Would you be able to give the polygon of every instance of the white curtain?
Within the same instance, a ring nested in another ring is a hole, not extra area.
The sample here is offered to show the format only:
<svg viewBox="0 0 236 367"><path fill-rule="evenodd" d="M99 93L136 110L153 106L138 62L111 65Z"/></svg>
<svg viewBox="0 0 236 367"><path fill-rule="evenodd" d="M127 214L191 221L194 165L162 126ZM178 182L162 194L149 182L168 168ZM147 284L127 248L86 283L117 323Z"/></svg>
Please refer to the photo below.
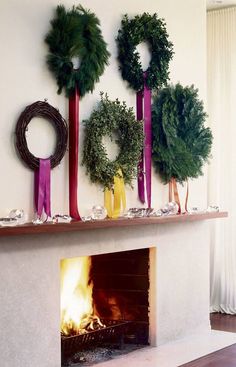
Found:
<svg viewBox="0 0 236 367"><path fill-rule="evenodd" d="M236 314L236 7L232 7L208 12L207 19L207 23L208 41L207 45L208 55L208 104L209 124L212 129L214 137L214 144L212 153L213 157L209 170L209 198L210 204L220 205L220 209L226 209L229 213L229 218L217 220L212 226L211 257L211 311L215 311Z"/></svg>

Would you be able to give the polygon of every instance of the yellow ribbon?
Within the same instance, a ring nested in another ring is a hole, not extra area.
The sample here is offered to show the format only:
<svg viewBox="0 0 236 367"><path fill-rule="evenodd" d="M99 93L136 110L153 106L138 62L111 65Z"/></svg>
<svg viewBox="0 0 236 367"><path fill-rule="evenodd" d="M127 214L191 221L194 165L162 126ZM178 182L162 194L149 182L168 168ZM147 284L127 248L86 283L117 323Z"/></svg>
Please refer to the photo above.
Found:
<svg viewBox="0 0 236 367"><path fill-rule="evenodd" d="M119 169L116 176L114 176L114 185L113 189L110 189L106 188L104 194L104 205L107 211L109 219L110 218L118 218L120 214L121 210L121 204L123 208L124 211L126 207L126 203L125 188L124 181L121 169ZM114 197L113 201L112 197Z"/></svg>

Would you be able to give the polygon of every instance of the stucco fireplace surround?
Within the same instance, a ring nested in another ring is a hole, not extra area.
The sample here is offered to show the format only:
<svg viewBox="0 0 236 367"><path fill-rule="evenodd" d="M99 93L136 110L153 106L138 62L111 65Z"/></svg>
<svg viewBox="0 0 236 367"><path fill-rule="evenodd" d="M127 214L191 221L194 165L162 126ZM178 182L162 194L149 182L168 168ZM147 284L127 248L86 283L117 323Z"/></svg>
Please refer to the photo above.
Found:
<svg viewBox="0 0 236 367"><path fill-rule="evenodd" d="M157 346L196 333L209 331L209 221L192 221L180 223L165 223L157 225L107 228L74 232L42 234L36 235L32 234L9 237L1 237L0 258L0 307L1 341L0 345L1 359L1 367L61 367L60 340L60 260L64 258L101 254L145 248L150 248L150 263L149 320L150 328L149 333L151 346Z"/></svg>

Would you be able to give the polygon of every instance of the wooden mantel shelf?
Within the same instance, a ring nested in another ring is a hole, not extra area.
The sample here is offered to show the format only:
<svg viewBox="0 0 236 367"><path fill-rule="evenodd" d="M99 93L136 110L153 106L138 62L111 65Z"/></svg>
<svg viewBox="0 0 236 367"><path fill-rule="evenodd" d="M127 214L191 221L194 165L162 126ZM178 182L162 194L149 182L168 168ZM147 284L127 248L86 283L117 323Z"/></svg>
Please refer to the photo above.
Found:
<svg viewBox="0 0 236 367"><path fill-rule="evenodd" d="M166 223L181 223L197 221L227 217L229 213L221 211L223 212L219 212L192 214L185 214L168 216L158 217L133 218L131 219L125 218L111 219L107 219L99 221L93 221L83 222L73 221L70 223L61 223L59 224L47 223L39 225L35 225L31 223L26 223L26 224L14 227L0 227L0 236L18 236L20 235L31 234L50 233L69 232L85 230L89 230L109 228L127 227L131 226L150 225L156 225Z"/></svg>

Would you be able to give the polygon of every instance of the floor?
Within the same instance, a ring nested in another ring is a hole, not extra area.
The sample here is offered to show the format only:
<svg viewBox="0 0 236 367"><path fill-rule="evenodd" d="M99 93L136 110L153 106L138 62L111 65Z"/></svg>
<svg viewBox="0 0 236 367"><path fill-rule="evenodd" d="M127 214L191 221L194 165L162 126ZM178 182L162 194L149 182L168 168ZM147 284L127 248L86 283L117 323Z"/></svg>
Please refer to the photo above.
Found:
<svg viewBox="0 0 236 367"><path fill-rule="evenodd" d="M232 332L235 332L236 334L236 315L229 315L218 313L212 313L210 318L211 320L211 325L212 329L217 330Z"/></svg>
<svg viewBox="0 0 236 367"><path fill-rule="evenodd" d="M157 348L153 347L149 347L109 361L96 365L99 367L119 367L123 365L131 367L236 367L236 316L223 316L218 314L214 314L211 319L213 331L200 334L196 334L191 337L179 340L179 341L166 344ZM226 332L221 330L226 330Z"/></svg>
<svg viewBox="0 0 236 367"><path fill-rule="evenodd" d="M236 344L225 348L214 353L212 353L204 357L198 359L192 362L181 365L180 367L236 367ZM232 315L224 315L219 313L211 314L211 323L212 329L217 330L232 332L236 333L236 315L230 316Z"/></svg>

